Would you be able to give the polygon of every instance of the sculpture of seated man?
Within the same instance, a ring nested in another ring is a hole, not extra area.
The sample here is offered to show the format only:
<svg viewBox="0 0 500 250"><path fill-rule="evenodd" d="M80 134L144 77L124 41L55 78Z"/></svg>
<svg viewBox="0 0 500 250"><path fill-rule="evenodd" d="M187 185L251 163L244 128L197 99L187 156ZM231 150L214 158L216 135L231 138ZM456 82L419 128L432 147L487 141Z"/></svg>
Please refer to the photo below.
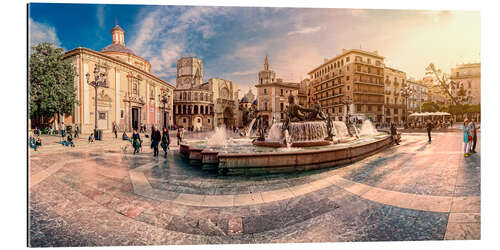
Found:
<svg viewBox="0 0 500 250"><path fill-rule="evenodd" d="M307 118L306 117L302 112L309 112L310 110L301 106L301 105L295 103L294 97L291 94L288 98L288 102L289 104L286 111L290 122L294 122L303 121Z"/></svg>
<svg viewBox="0 0 500 250"><path fill-rule="evenodd" d="M307 120L311 121L316 120L326 120L326 116L322 110L322 108L319 102L317 101L316 101L309 113L307 117Z"/></svg>

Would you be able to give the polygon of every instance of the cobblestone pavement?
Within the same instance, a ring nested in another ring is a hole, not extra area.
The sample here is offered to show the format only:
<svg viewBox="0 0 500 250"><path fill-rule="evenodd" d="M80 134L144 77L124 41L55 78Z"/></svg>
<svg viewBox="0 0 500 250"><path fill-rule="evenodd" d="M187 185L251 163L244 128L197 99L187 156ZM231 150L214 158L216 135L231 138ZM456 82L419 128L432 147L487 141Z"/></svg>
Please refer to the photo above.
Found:
<svg viewBox="0 0 500 250"><path fill-rule="evenodd" d="M122 152L119 142L100 142L71 149L56 147L31 154L29 172L29 246L94 246L129 245L307 242L480 239L480 152L464 159L460 133L435 133L431 144L427 143L426 133L403 134L402 145L393 147L356 163L327 170L265 176L243 177L223 177L186 164L174 149L167 156L154 159L150 149L145 147L140 155L132 155L130 151Z"/></svg>

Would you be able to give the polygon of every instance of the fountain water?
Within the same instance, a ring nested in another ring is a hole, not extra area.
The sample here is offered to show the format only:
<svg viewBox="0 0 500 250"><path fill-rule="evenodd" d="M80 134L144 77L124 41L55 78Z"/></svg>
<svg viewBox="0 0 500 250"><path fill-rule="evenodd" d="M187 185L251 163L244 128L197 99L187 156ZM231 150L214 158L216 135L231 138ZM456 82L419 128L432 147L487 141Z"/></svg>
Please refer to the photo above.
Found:
<svg viewBox="0 0 500 250"><path fill-rule="evenodd" d="M339 139L345 138L349 137L349 134L348 129L345 123L340 121L333 121L333 128L335 131L335 137Z"/></svg>
<svg viewBox="0 0 500 250"><path fill-rule="evenodd" d="M250 136L251 134L251 132L253 128L253 126L256 120L256 118L254 118L250 123L245 134L245 136Z"/></svg>
<svg viewBox="0 0 500 250"><path fill-rule="evenodd" d="M378 132L370 120L365 120L362 124L360 131L359 130L359 134L360 136L371 135L369 136L377 134Z"/></svg>
<svg viewBox="0 0 500 250"><path fill-rule="evenodd" d="M267 138L266 136L266 140L273 141L278 141L282 140L282 132L281 130L282 126L279 122L280 126L278 126L278 123L276 123L272 125L270 129Z"/></svg>
<svg viewBox="0 0 500 250"><path fill-rule="evenodd" d="M211 135L207 141L207 145L210 146L224 146L224 147L228 145L228 143L226 129L225 127L218 127L214 130L216 131Z"/></svg>

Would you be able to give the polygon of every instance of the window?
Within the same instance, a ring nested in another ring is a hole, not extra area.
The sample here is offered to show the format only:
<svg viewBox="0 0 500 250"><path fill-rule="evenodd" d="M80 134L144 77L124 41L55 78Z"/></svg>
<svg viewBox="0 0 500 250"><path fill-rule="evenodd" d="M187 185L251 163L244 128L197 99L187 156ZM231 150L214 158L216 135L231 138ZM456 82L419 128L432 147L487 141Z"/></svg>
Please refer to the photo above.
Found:
<svg viewBox="0 0 500 250"><path fill-rule="evenodd" d="M284 103L280 103L280 111L284 111Z"/></svg>
<svg viewBox="0 0 500 250"><path fill-rule="evenodd" d="M98 112L98 119L101 120L106 120L106 113L104 112Z"/></svg>
<svg viewBox="0 0 500 250"><path fill-rule="evenodd" d="M349 92L350 88L350 85L347 85L347 89Z"/></svg>
<svg viewBox="0 0 500 250"><path fill-rule="evenodd" d="M348 57L350 56L346 57L346 62L349 62L350 61L350 57Z"/></svg>
<svg viewBox="0 0 500 250"><path fill-rule="evenodd" d="M456 77L459 77L459 72L457 70L456 75Z"/></svg>
<svg viewBox="0 0 500 250"><path fill-rule="evenodd" d="M348 75L346 78L346 81L349 81L350 77Z"/></svg>
<svg viewBox="0 0 500 250"><path fill-rule="evenodd" d="M357 67L357 71L361 71L361 66L359 64Z"/></svg>
<svg viewBox="0 0 500 250"><path fill-rule="evenodd" d="M264 94L267 94L267 90L268 89L264 88Z"/></svg>
<svg viewBox="0 0 500 250"><path fill-rule="evenodd" d="M280 89L280 93L282 96L284 91L282 90L284 89Z"/></svg>
<svg viewBox="0 0 500 250"><path fill-rule="evenodd" d="M208 119L208 123L210 124L210 119Z"/></svg>
<svg viewBox="0 0 500 250"><path fill-rule="evenodd" d="M347 66L346 71L349 71L349 66Z"/></svg>
<svg viewBox="0 0 500 250"><path fill-rule="evenodd" d="M138 95L138 88L136 83L132 83L132 92L134 95Z"/></svg>
<svg viewBox="0 0 500 250"><path fill-rule="evenodd" d="M120 110L120 118L123 119L124 117L124 111L122 110Z"/></svg>
<svg viewBox="0 0 500 250"><path fill-rule="evenodd" d="M201 119L199 118L197 120L199 124L201 121Z"/></svg>
<svg viewBox="0 0 500 250"><path fill-rule="evenodd" d="M267 111L267 106L268 108L267 102L264 102L264 110Z"/></svg>
<svg viewBox="0 0 500 250"><path fill-rule="evenodd" d="M186 123L186 118L183 118L183 123Z"/></svg>

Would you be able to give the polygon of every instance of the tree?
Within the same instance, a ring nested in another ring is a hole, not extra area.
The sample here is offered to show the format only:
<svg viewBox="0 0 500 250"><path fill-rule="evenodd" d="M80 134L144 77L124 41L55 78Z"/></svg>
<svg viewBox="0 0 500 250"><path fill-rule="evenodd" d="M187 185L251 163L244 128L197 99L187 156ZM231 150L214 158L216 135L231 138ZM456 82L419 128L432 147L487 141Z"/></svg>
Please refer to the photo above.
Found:
<svg viewBox="0 0 500 250"><path fill-rule="evenodd" d="M460 104L464 100L466 96L466 92L462 85L458 82L453 81L449 79L447 75L443 73L440 69L436 68L434 64L430 63L426 70L426 75L432 75L434 79L439 84L431 86L426 86L432 90L435 90L448 96L452 102L456 105Z"/></svg>
<svg viewBox="0 0 500 250"><path fill-rule="evenodd" d="M29 108L30 118L39 121L43 121L43 118L53 118L56 114L59 122L60 116L64 114L72 114L73 110L73 106L77 103L74 84L74 80L76 73L71 63L64 60L64 56L63 49L54 47L51 43L41 43L32 47L29 63Z"/></svg>
<svg viewBox="0 0 500 250"><path fill-rule="evenodd" d="M426 102L422 104L422 111L425 112L435 112L440 110L440 109L439 105L433 102Z"/></svg>

